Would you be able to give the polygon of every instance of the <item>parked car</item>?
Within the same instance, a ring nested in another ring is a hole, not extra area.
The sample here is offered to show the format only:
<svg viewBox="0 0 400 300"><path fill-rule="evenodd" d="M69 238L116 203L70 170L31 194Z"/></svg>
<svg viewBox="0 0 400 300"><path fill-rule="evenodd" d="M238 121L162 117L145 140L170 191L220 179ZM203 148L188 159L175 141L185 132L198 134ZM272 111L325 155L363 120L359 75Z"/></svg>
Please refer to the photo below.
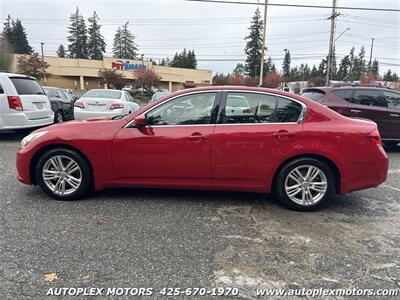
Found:
<svg viewBox="0 0 400 300"><path fill-rule="evenodd" d="M53 87L44 86L43 88L50 100L51 106L54 113L54 123L61 123L65 121L74 119L74 101L71 95L67 92L59 88Z"/></svg>
<svg viewBox="0 0 400 300"><path fill-rule="evenodd" d="M322 105L303 97L272 89L248 87L208 87L178 91L161 101L153 103L121 119L100 118L86 121L74 121L36 131L24 138L17 154L18 179L25 184L37 184L51 197L62 200L70 200L84 197L91 189L100 190L110 187L150 187L231 190L267 193L274 192L284 205L297 210L315 210L336 192L342 194L379 185L387 179L388 158L382 147L380 136L375 123L367 120L347 118ZM226 108L235 97L245 97L253 111L246 118L242 113L227 115ZM189 105L206 108L211 100L214 106L207 116L203 114L204 109L184 109Z"/></svg>
<svg viewBox="0 0 400 300"><path fill-rule="evenodd" d="M74 103L74 115L76 120L83 120L96 117L112 117L121 115L121 116L129 114L139 109L139 106L128 92L124 91L108 89L92 89L87 92L78 100Z"/></svg>
<svg viewBox="0 0 400 300"><path fill-rule="evenodd" d="M49 99L42 88L37 82L35 78L29 76L18 74L0 72L0 130L12 130L32 128L51 124L54 120L54 114L51 108Z"/></svg>
<svg viewBox="0 0 400 300"><path fill-rule="evenodd" d="M163 97L164 97L170 94L170 92L169 91L161 90L156 92L155 92L152 97L150 101L149 101L150 103L162 98Z"/></svg>
<svg viewBox="0 0 400 300"><path fill-rule="evenodd" d="M369 119L377 123L382 139L387 146L394 146L400 142L400 93L391 89L375 87L349 86L344 86L334 87L308 88L304 89L301 95L324 105L332 109L345 116L356 118L362 118Z"/></svg>

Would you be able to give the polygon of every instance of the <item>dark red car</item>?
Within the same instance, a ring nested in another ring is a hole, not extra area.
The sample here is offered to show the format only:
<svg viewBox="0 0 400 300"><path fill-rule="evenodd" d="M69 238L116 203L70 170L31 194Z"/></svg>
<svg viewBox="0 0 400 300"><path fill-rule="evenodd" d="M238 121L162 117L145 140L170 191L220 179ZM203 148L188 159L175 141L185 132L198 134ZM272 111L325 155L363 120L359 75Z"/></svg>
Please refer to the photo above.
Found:
<svg viewBox="0 0 400 300"><path fill-rule="evenodd" d="M347 118L315 102L299 96L271 89L242 87L210 87L180 91L152 103L128 116L111 119L95 119L84 121L73 121L40 129L23 139L21 148L17 154L18 179L25 184L38 184L48 195L61 200L70 200L84 197L91 189L100 190L110 187L148 187L229 190L267 193L274 192L287 207L299 210L311 210L317 208L336 192L342 194L379 185L386 180L388 168L388 158L381 145L380 135L374 122Z"/></svg>
<svg viewBox="0 0 400 300"><path fill-rule="evenodd" d="M345 116L356 118L362 118L369 119L377 123L382 139L387 146L394 146L400 142L400 93L391 89L374 87L356 86L342 86L338 87L333 87L311 88L304 89L301 96L314 100L332 109Z"/></svg>

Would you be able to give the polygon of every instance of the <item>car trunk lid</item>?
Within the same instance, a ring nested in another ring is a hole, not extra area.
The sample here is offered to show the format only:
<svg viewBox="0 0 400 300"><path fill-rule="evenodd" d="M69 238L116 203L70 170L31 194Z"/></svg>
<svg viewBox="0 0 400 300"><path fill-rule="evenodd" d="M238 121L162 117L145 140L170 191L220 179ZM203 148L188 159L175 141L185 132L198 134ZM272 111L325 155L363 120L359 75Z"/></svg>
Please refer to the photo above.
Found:
<svg viewBox="0 0 400 300"><path fill-rule="evenodd" d="M94 98L87 98L83 97L79 99L83 104L86 110L93 111L102 111L109 110L112 104L116 103L121 101L114 99Z"/></svg>

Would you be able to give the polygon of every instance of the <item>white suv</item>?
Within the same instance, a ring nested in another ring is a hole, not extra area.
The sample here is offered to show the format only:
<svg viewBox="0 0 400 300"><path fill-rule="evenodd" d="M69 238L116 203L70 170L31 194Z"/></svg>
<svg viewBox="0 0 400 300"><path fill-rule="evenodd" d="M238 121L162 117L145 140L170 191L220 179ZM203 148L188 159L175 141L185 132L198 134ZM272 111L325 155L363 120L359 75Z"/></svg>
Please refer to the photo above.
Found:
<svg viewBox="0 0 400 300"><path fill-rule="evenodd" d="M0 130L9 130L22 129L42 126L54 123L54 114L51 108L50 102L43 89L37 82L35 78L28 76L19 74L5 73L0 73Z"/></svg>

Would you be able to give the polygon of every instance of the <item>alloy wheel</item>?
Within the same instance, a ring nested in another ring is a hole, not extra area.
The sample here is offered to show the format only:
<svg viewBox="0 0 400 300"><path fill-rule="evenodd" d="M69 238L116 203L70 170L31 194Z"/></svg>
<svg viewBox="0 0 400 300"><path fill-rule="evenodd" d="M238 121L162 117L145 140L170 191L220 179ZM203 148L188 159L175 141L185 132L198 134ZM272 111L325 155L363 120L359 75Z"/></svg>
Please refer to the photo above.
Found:
<svg viewBox="0 0 400 300"><path fill-rule="evenodd" d="M311 165L302 165L293 169L286 177L284 186L287 196L294 202L300 205L305 206L315 205L317 203L323 198L327 191L328 187L328 182L327 178L325 174L322 170L315 166Z"/></svg>
<svg viewBox="0 0 400 300"><path fill-rule="evenodd" d="M42 174L43 180L47 187L56 195L61 196L65 196L69 195L73 193L78 189L81 184L82 180L82 172L80 167L77 162L73 159L67 156L63 155L57 155L49 158L45 163L42 170Z"/></svg>

